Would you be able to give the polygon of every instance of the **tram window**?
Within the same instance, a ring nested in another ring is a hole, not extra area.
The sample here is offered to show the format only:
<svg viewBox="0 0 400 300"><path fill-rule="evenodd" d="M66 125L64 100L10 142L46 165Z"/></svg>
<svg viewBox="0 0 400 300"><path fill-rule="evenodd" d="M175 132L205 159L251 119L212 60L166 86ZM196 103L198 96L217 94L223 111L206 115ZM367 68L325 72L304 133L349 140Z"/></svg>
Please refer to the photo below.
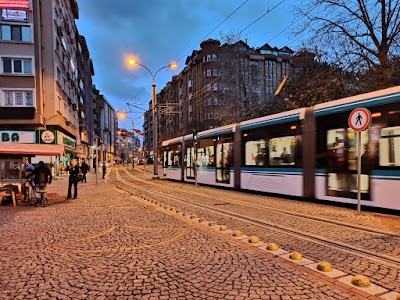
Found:
<svg viewBox="0 0 400 300"><path fill-rule="evenodd" d="M168 151L168 166L179 166L180 164L180 152L178 151Z"/></svg>
<svg viewBox="0 0 400 300"><path fill-rule="evenodd" d="M339 149L344 148L344 144L345 130L342 128L339 128L335 129L331 129L327 131L327 148L328 150Z"/></svg>
<svg viewBox="0 0 400 300"><path fill-rule="evenodd" d="M170 166L172 166L173 158L172 160L173 155L173 151L168 151L168 161L167 165Z"/></svg>
<svg viewBox="0 0 400 300"><path fill-rule="evenodd" d="M267 164L266 157L267 159L266 144L266 140L264 139L259 139L261 140L251 141L247 141L245 144L245 165L248 166L264 166Z"/></svg>
<svg viewBox="0 0 400 300"><path fill-rule="evenodd" d="M295 136L285 136L287 137L282 137L270 139L269 144L269 150L270 148L269 157L269 163L271 166L294 165L295 163L295 149L296 145Z"/></svg>
<svg viewBox="0 0 400 300"><path fill-rule="evenodd" d="M226 142L224 143L218 143L217 146L216 158L217 178L217 182L229 182L230 178L230 170L233 159L233 143Z"/></svg>
<svg viewBox="0 0 400 300"><path fill-rule="evenodd" d="M190 147L186 149L186 157L185 162L186 160L186 167L191 168L192 168L193 164L194 154L194 148L192 147Z"/></svg>
<svg viewBox="0 0 400 300"><path fill-rule="evenodd" d="M202 167L209 166L215 166L214 153L214 146L206 146L208 147L198 149L198 157L197 162L198 166L204 166Z"/></svg>
<svg viewBox="0 0 400 300"><path fill-rule="evenodd" d="M389 167L394 166L400 166L400 126L384 128L381 131L381 138L379 142L379 166L385 166Z"/></svg>
<svg viewBox="0 0 400 300"><path fill-rule="evenodd" d="M358 163L357 158L358 158L357 151L357 137L356 132L355 132L349 128L347 129L348 143L349 144L348 151L348 166L349 170L357 170ZM361 145L360 149L361 151L360 155L362 156L366 152L368 145L368 130L366 130L361 132Z"/></svg>

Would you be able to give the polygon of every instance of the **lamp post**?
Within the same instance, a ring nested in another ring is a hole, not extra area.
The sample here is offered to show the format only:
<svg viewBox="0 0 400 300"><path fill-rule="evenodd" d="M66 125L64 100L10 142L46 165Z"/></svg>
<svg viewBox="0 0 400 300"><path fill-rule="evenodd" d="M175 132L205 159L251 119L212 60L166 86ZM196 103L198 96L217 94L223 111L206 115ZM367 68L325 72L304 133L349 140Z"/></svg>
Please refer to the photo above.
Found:
<svg viewBox="0 0 400 300"><path fill-rule="evenodd" d="M138 62L134 59L130 58L127 62L131 65L138 65L146 69L149 73L151 75L152 81L151 89L152 93L152 116L153 122L152 126L153 138L153 159L154 173L152 178L154 179L158 179L159 178L158 174L158 170L157 139L157 122L156 117L157 119L156 106L156 86L155 81L156 77L159 72L160 71L166 68L170 68L172 69L177 67L177 63L170 63L169 65L162 67L155 72L153 76L153 74L149 68L142 64Z"/></svg>

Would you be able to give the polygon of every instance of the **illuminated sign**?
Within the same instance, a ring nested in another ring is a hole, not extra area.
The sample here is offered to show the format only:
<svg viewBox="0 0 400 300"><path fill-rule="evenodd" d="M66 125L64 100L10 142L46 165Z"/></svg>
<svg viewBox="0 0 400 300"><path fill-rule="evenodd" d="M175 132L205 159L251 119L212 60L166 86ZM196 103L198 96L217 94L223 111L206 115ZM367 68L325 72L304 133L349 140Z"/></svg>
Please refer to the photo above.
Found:
<svg viewBox="0 0 400 300"><path fill-rule="evenodd" d="M52 143L54 142L55 138L55 136L53 132L48 130L42 132L41 137L42 141L47 144Z"/></svg>
<svg viewBox="0 0 400 300"><path fill-rule="evenodd" d="M19 9L29 9L30 7L29 0L0 0L0 8Z"/></svg>
<svg viewBox="0 0 400 300"><path fill-rule="evenodd" d="M28 15L27 11L22 10L6 9L2 9L2 20L5 21L27 22L28 22Z"/></svg>
<svg viewBox="0 0 400 300"><path fill-rule="evenodd" d="M23 143L35 143L35 131L0 131L0 143L4 142Z"/></svg>

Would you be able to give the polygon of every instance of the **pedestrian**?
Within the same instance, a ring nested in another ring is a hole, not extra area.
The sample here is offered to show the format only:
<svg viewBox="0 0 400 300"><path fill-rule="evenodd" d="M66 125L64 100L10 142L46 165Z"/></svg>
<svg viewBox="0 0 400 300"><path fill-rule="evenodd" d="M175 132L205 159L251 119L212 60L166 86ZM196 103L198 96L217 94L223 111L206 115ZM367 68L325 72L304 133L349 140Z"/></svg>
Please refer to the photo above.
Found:
<svg viewBox="0 0 400 300"><path fill-rule="evenodd" d="M23 172L23 176L25 177L29 175L34 169L34 166L30 163L28 158L25 158L24 161Z"/></svg>
<svg viewBox="0 0 400 300"><path fill-rule="evenodd" d="M80 168L81 168L81 170L83 175L82 184L83 182L87 183L86 175L89 170L89 166L88 165L85 161L84 159L83 161Z"/></svg>
<svg viewBox="0 0 400 300"><path fill-rule="evenodd" d="M102 170L103 174L102 172L103 176L102 178L105 179L106 168L106 164L107 163L103 162Z"/></svg>
<svg viewBox="0 0 400 300"><path fill-rule="evenodd" d="M35 205L36 205L40 204L41 198L41 194L37 192L40 190L44 191L47 184L47 183L51 184L52 180L52 176L51 172L49 168L45 166L43 161L39 161L39 163L38 167L33 170L26 178L27 179L31 177L32 176L36 176L34 177L35 189L35 193L36 201ZM43 193L43 199L46 199L46 193Z"/></svg>
<svg viewBox="0 0 400 300"><path fill-rule="evenodd" d="M67 166L66 171L70 173L69 179L68 190L68 194L67 199L71 199L72 191L72 186L74 186L74 195L73 199L76 199L77 197L77 189L78 181L79 167L75 159L72 159L69 166Z"/></svg>

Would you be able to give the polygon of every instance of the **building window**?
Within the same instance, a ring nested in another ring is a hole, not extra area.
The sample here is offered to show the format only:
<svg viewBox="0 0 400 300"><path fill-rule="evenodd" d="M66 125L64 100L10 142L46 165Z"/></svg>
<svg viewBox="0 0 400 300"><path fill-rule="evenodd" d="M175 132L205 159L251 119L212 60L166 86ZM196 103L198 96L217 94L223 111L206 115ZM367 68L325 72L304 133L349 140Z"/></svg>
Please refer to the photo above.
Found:
<svg viewBox="0 0 400 300"><path fill-rule="evenodd" d="M211 61L211 55L207 55L207 62Z"/></svg>
<svg viewBox="0 0 400 300"><path fill-rule="evenodd" d="M192 81L190 78L188 81L188 87L191 88L192 86Z"/></svg>
<svg viewBox="0 0 400 300"><path fill-rule="evenodd" d="M207 72L207 76L206 74L207 77L211 76L212 72L212 70L208 69Z"/></svg>
<svg viewBox="0 0 400 300"><path fill-rule="evenodd" d="M31 30L30 26L9 25L1 25L1 40L6 41L16 41L31 42Z"/></svg>
<svg viewBox="0 0 400 300"><path fill-rule="evenodd" d="M33 91L28 90L12 91L6 90L8 91L3 91L3 96L4 102L0 102L1 106L16 107L33 107Z"/></svg>
<svg viewBox="0 0 400 300"><path fill-rule="evenodd" d="M212 54L212 61L217 61L217 55L216 54Z"/></svg>
<svg viewBox="0 0 400 300"><path fill-rule="evenodd" d="M211 91L211 84L207 84L207 91Z"/></svg>
<svg viewBox="0 0 400 300"><path fill-rule="evenodd" d="M19 59L3 58L3 73L18 74L32 74L32 59Z"/></svg>
<svg viewBox="0 0 400 300"><path fill-rule="evenodd" d="M214 83L214 91L217 91L218 89L218 84Z"/></svg>
<svg viewBox="0 0 400 300"><path fill-rule="evenodd" d="M218 70L216 69L211 70L213 71L212 75L214 76L218 76Z"/></svg>

